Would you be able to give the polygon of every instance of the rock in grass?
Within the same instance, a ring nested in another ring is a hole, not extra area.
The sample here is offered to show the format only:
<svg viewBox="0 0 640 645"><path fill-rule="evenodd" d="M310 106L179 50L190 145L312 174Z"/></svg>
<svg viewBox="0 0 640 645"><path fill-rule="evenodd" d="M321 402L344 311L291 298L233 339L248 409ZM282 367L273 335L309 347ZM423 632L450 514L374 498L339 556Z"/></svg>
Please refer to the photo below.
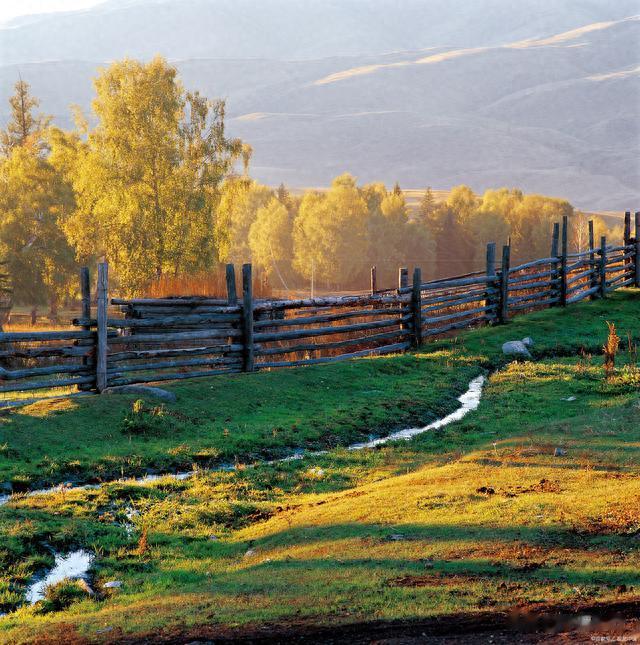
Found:
<svg viewBox="0 0 640 645"><path fill-rule="evenodd" d="M176 395L172 392L156 387L140 385L125 385L123 386L110 387L104 390L103 394L130 394L150 396L168 402L175 402L177 399Z"/></svg>
<svg viewBox="0 0 640 645"><path fill-rule="evenodd" d="M117 589L121 588L123 584L122 581L110 581L103 584L103 588L108 589Z"/></svg>
<svg viewBox="0 0 640 645"><path fill-rule="evenodd" d="M510 356L523 357L527 358L531 358L531 355L527 347L523 341L508 341L503 344L502 347L503 354Z"/></svg>

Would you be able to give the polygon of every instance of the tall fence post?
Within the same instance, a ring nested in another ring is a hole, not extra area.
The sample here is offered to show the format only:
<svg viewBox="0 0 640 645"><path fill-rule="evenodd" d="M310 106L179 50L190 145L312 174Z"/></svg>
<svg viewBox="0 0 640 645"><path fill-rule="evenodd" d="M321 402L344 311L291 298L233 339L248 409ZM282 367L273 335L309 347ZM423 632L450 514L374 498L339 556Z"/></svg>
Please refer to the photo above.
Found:
<svg viewBox="0 0 640 645"><path fill-rule="evenodd" d="M635 248L634 261L635 265L634 274L634 283L636 288L640 288L640 210L635 213Z"/></svg>
<svg viewBox="0 0 640 645"><path fill-rule="evenodd" d="M598 279L595 251L594 224L593 220L589 220L588 225L588 241L590 253L589 256L589 265L591 273L590 275L589 286L592 289L596 288L598 284ZM591 297L592 300L596 298L597 294L594 293Z"/></svg>
<svg viewBox="0 0 640 645"><path fill-rule="evenodd" d="M494 306L494 310L487 310L487 314L493 319L496 320L497 314L498 300L494 297L495 293L496 271L496 242L487 243L486 252L486 263L487 289L485 293L485 306L488 307Z"/></svg>
<svg viewBox="0 0 640 645"><path fill-rule="evenodd" d="M607 247L606 236L602 236L601 239L600 249L599 268L599 294L601 298L605 298L607 293L606 276L607 254Z"/></svg>
<svg viewBox="0 0 640 645"><path fill-rule="evenodd" d="M631 212L626 210L624 218L624 227L623 244L625 248L623 254L625 255L629 252L627 248L631 245ZM625 270L625 280L628 276L626 274L628 266L632 262L632 258L625 258L623 263Z"/></svg>
<svg viewBox="0 0 640 645"><path fill-rule="evenodd" d="M226 279L227 295L228 305L232 306L237 304L237 297L236 284L235 269L233 263L228 263L230 264L226 264Z"/></svg>
<svg viewBox="0 0 640 645"><path fill-rule="evenodd" d="M412 290L412 304L413 326L413 342L416 349L422 345L422 308L421 287L422 283L420 267L414 268Z"/></svg>
<svg viewBox="0 0 640 645"><path fill-rule="evenodd" d="M408 287L408 268L404 267L400 267L398 271L398 289L402 289ZM407 330L407 325L401 322L400 327L401 330Z"/></svg>
<svg viewBox="0 0 640 645"><path fill-rule="evenodd" d="M560 260L560 302L561 306L565 307L567 303L567 266L568 244L568 216L564 215L562 221L561 253Z"/></svg>
<svg viewBox="0 0 640 645"><path fill-rule="evenodd" d="M558 278L558 264L557 259L559 255L559 238L560 232L559 223L553 223L552 240L550 254L551 258L557 258L552 263L552 271L551 280L553 297L559 299L559 291L557 282Z"/></svg>
<svg viewBox="0 0 640 645"><path fill-rule="evenodd" d="M107 387L108 383L107 372L107 325L108 303L108 264L104 262L98 264L97 285L97 328L96 351L96 387L99 393L103 392Z"/></svg>
<svg viewBox="0 0 640 645"><path fill-rule="evenodd" d="M370 283L370 288L371 296L375 294L377 290L377 271L376 266L372 266L371 268Z"/></svg>
<svg viewBox="0 0 640 645"><path fill-rule="evenodd" d="M400 267L398 275L398 288L404 288L408 286L408 269L405 267Z"/></svg>
<svg viewBox="0 0 640 645"><path fill-rule="evenodd" d="M254 371L254 327L253 304L252 281L252 264L243 264L242 271L243 293L243 307L242 311L243 331L243 371L248 372Z"/></svg>
<svg viewBox="0 0 640 645"><path fill-rule="evenodd" d="M91 297L90 274L88 267L82 267L80 271L81 310L81 318L89 323L81 326L82 330L86 331L90 331L91 327L90 323L91 313ZM79 390L84 391L91 390L92 386L89 384L82 384L78 386ZM89 359L86 357L82 357L82 365L86 367L89 365Z"/></svg>
<svg viewBox="0 0 640 645"><path fill-rule="evenodd" d="M502 325L508 321L509 286L510 258L510 245L504 245L502 253L501 273L500 278L500 297L498 315L498 320Z"/></svg>

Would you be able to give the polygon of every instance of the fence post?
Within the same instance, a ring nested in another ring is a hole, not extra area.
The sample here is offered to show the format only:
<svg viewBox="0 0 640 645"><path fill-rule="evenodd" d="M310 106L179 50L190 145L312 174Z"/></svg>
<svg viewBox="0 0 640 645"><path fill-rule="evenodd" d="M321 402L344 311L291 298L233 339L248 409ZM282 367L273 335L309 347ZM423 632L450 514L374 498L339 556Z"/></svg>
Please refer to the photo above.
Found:
<svg viewBox="0 0 640 645"><path fill-rule="evenodd" d="M90 275L88 267L82 267L80 271L81 311L81 319L88 321L90 321L91 315L91 298ZM87 391L93 389L91 384L82 384L77 387L81 391ZM82 365L86 367L89 365L89 359L86 357L82 357ZM82 330L86 331L90 331L91 327L90 323L81 326Z"/></svg>
<svg viewBox="0 0 640 645"><path fill-rule="evenodd" d="M485 294L485 307L495 306L494 310L487 310L487 315L495 320L497 316L497 311L496 309L499 304L494 296L495 292L496 264L496 242L487 243L486 252L486 264L487 286L487 290Z"/></svg>
<svg viewBox="0 0 640 645"><path fill-rule="evenodd" d="M601 298L605 298L607 293L606 278L607 253L606 244L606 236L602 236L601 239L600 249L599 270L599 294Z"/></svg>
<svg viewBox="0 0 640 645"><path fill-rule="evenodd" d="M421 275L421 267L416 267L413 274L412 297L413 333L413 341L416 348L420 347L422 344L422 309L421 286L422 282Z"/></svg>
<svg viewBox="0 0 640 645"><path fill-rule="evenodd" d="M558 275L558 264L557 259L559 255L559 225L557 222L553 224L552 241L550 254L552 258L557 258L552 264L551 286L554 298L559 297L559 291L557 283Z"/></svg>
<svg viewBox="0 0 640 645"><path fill-rule="evenodd" d="M227 295L228 305L232 306L237 304L236 280L234 264L230 263L226 265L226 279Z"/></svg>
<svg viewBox="0 0 640 645"><path fill-rule="evenodd" d="M370 287L371 295L375 295L377 288L377 277L376 272L377 274L376 266L372 266L371 269Z"/></svg>
<svg viewBox="0 0 640 645"><path fill-rule="evenodd" d="M635 250L634 259L635 267L634 271L635 285L636 288L640 288L640 219L640 210L635 213Z"/></svg>
<svg viewBox="0 0 640 645"><path fill-rule="evenodd" d="M630 244L631 232L631 212L626 210L624 217L624 235L623 237L625 247Z"/></svg>
<svg viewBox="0 0 640 645"><path fill-rule="evenodd" d="M500 281L500 296L498 316L498 322L502 324L506 323L508 320L509 281L510 261L510 245L504 245L503 248Z"/></svg>
<svg viewBox="0 0 640 645"><path fill-rule="evenodd" d="M242 311L243 329L243 371L248 372L254 371L254 342L253 338L254 334L253 304L252 281L252 264L243 264L242 271L243 293L243 307Z"/></svg>
<svg viewBox="0 0 640 645"><path fill-rule="evenodd" d="M398 288L404 288L408 286L408 269L404 267L399 268L398 279Z"/></svg>
<svg viewBox="0 0 640 645"><path fill-rule="evenodd" d="M567 265L568 243L568 216L564 215L562 221L562 236L561 240L562 244L561 248L560 267L560 302L561 306L565 307L567 303Z"/></svg>
<svg viewBox="0 0 640 645"><path fill-rule="evenodd" d="M404 288L408 286L408 270L405 266L398 269L398 289ZM401 322L400 326L400 330L407 330L407 325Z"/></svg>
<svg viewBox="0 0 640 645"><path fill-rule="evenodd" d="M97 329L96 352L96 387L99 393L105 390L108 384L107 371L107 324L108 302L108 264L105 262L98 264L97 287Z"/></svg>
<svg viewBox="0 0 640 645"><path fill-rule="evenodd" d="M623 244L626 248L631 245L631 212L626 210L624 220L624 228ZM623 263L625 270L625 279L628 277L626 273L628 268L628 265L632 262L632 258L625 258ZM628 251L625 247L623 254L626 255Z"/></svg>
<svg viewBox="0 0 640 645"><path fill-rule="evenodd" d="M591 272L589 285L591 289L598 286L597 266L595 260L595 249L594 228L594 224L593 220L589 220L588 225L588 240L590 253L589 258L589 265ZM598 295L594 293L591 297L591 300L595 299Z"/></svg>

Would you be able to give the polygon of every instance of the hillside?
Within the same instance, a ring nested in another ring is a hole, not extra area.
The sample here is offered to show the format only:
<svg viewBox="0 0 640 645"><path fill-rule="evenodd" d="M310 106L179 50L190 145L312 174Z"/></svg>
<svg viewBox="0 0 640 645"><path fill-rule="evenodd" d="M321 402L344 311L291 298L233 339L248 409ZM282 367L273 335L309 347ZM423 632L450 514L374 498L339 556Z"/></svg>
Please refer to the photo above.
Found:
<svg viewBox="0 0 640 645"><path fill-rule="evenodd" d="M274 186L283 181L292 186L327 185L334 176L348 169L364 181L378 180L416 188L429 185L444 189L463 182L477 190L504 185L566 197L581 208L593 210L635 209L640 201L640 132L636 113L640 98L640 55L633 43L640 39L640 1L598 2L519 2L516 7L505 0L463 1L355 2L298 3L291 0L252 1L142 0L135 2L106 2L92 10L24 19L0 31L0 101L3 121L12 84L20 73L42 100L42 107L64 126L70 126L70 103L89 108L92 95L90 80L102 62L125 55L147 57L159 52L175 62L187 87L228 99L229 131L249 141L254 148L253 176Z"/></svg>
<svg viewBox="0 0 640 645"><path fill-rule="evenodd" d="M555 642L571 633L570 643L637 633L639 498L637 420L639 374L632 351L621 350L614 373L606 378L599 349L606 337L605 319L615 323L621 336L638 341L638 290L626 290L607 299L520 316L506 326L485 327L431 343L409 354L279 371L169 383L178 400L161 409L169 424L147 425L145 432L128 432L123 422L131 413L132 396L45 401L3 415L0 478L16 491L58 482L103 481L89 488L66 486L30 495L0 496L0 529L6 537L0 560L0 640L17 644L38 642L137 643L278 639L303 642L368 643L377 637L411 643L438 636L433 642ZM24 592L64 554L87 553L89 585L98 593L88 596L84 586L70 581L36 605L23 604ZM407 440L361 449L345 446L400 427L419 427L460 408L463 393L480 373L487 375L479 405L457 420ZM532 361L507 363L501 351L502 342L527 335L536 339ZM138 481L110 478L185 467L190 473ZM311 451L279 462L263 461L289 453L297 446ZM224 465L219 471L202 468L216 462Z"/></svg>

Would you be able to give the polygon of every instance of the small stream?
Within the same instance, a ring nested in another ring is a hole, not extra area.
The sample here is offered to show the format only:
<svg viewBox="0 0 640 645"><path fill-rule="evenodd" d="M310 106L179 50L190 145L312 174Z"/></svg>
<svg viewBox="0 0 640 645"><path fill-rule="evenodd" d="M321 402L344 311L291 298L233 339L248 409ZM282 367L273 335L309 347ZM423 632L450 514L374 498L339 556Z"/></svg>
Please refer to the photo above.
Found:
<svg viewBox="0 0 640 645"><path fill-rule="evenodd" d="M361 450L374 448L394 441L409 440L416 436L429 431L438 429L460 420L479 406L486 377L482 375L473 379L469 384L467 391L458 398L460 406L457 410L423 427L404 429L380 438L373 438L366 442L356 443L347 447L348 450ZM26 601L32 605L43 599L47 587L57 583L66 578L75 580L84 579L95 558L93 553L83 550L78 550L65 555L55 554L55 566L47 575L32 582L26 593ZM29 492L26 496L33 496L73 490L89 490L99 488L102 484L92 484L73 486L64 484L53 487ZM134 480L141 484L149 483L165 477L172 477L177 480L184 480L194 475L196 471L148 475ZM326 454L328 451L308 451L298 449L288 456L280 459L264 462L270 464L276 464ZM234 465L223 465L205 472L234 470ZM6 504L12 495L2 495L0 499L0 506ZM132 523L126 523L123 527L129 535L132 531ZM130 480L114 480L118 481L132 481Z"/></svg>
<svg viewBox="0 0 640 645"><path fill-rule="evenodd" d="M468 413L477 409L480 402L486 378L483 374L470 381L467 391L457 398L461 405L457 410L448 415L432 422L426 426L401 430L380 438L372 438L368 441L354 444L347 446L347 450L359 450L375 448L394 441L409 440L425 432L439 429L464 418ZM150 474L133 480L137 483L142 484L150 483L166 477L171 477L177 480L184 480L193 476L197 473L210 472L231 471L235 469L234 464L225 464L211 469L170 473ZM26 497L58 493L65 491L90 490L99 488L107 483L133 481L129 478L94 484L71 486L67 484L61 484L49 488L36 490L26 493ZM291 455L279 459L263 462L271 465L327 454L327 451L307 451L303 449L296 449ZM0 495L0 506L4 505L11 499L11 495Z"/></svg>

